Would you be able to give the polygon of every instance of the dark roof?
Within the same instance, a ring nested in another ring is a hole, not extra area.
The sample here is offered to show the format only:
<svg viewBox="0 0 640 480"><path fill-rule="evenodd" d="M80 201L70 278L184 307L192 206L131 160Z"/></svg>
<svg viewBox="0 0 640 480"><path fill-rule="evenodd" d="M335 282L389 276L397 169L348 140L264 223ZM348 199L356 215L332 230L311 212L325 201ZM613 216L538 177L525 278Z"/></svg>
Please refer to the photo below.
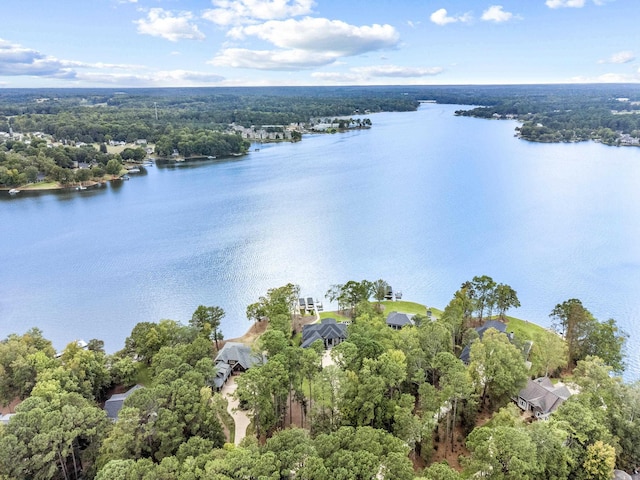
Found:
<svg viewBox="0 0 640 480"><path fill-rule="evenodd" d="M572 395L565 385L555 386L548 377L541 377L534 380L529 380L525 388L520 391L518 396L537 408L543 415L553 412L567 399Z"/></svg>
<svg viewBox="0 0 640 480"><path fill-rule="evenodd" d="M394 311L389 313L386 320L387 325L394 326L403 327L407 325L412 325L413 323L410 316L405 313L399 313Z"/></svg>
<svg viewBox="0 0 640 480"><path fill-rule="evenodd" d="M249 369L252 366L261 363L265 363L266 359L264 355L260 354L255 354L250 347L244 344L235 342L227 342L219 352L214 361L216 364L220 362L228 364L238 364L245 370Z"/></svg>
<svg viewBox="0 0 640 480"><path fill-rule="evenodd" d="M347 325L343 323L338 323L334 318L327 318L318 323L303 326L301 347L306 348L319 339L323 340L336 339L345 339L347 335Z"/></svg>
<svg viewBox="0 0 640 480"><path fill-rule="evenodd" d="M126 398L131 395L135 391L144 387L138 384L130 389L123 393L113 395L105 402L104 409L107 413L107 417L113 420L116 420Z"/></svg>
<svg viewBox="0 0 640 480"><path fill-rule="evenodd" d="M478 333L480 339L482 339L483 335L489 328L493 328L497 330L502 333L506 333L506 324L500 321L488 320L482 326L474 328ZM466 364L468 364L470 360L470 353L471 343L465 346L460 355L460 359Z"/></svg>
<svg viewBox="0 0 640 480"><path fill-rule="evenodd" d="M216 370L216 376L213 381L214 385L219 389L222 387L230 375L232 370L230 365L221 361L215 364Z"/></svg>

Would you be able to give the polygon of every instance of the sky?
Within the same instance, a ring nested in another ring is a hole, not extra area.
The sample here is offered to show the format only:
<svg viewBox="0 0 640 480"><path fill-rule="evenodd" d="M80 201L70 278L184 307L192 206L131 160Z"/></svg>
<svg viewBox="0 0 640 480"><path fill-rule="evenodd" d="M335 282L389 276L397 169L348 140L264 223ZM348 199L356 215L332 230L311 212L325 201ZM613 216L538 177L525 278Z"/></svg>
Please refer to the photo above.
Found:
<svg viewBox="0 0 640 480"><path fill-rule="evenodd" d="M249 86L293 85L421 85L640 82L640 27L640 0L201 0L3 0L0 10L0 88L84 87Z"/></svg>

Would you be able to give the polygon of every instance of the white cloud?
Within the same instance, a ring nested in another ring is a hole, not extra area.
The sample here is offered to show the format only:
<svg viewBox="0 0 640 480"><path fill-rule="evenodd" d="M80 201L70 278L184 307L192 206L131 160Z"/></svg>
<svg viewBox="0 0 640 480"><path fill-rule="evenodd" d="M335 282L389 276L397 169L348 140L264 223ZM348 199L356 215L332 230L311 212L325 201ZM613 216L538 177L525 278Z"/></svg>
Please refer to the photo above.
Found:
<svg viewBox="0 0 640 480"><path fill-rule="evenodd" d="M636 57L632 51L623 51L612 54L610 58L603 60L601 60L597 63L605 63L622 64L632 62Z"/></svg>
<svg viewBox="0 0 640 480"><path fill-rule="evenodd" d="M586 0L546 0L545 4L550 8L554 9L559 8L581 8L585 6Z"/></svg>
<svg viewBox="0 0 640 480"><path fill-rule="evenodd" d="M595 77L588 77L580 76L569 79L569 83L640 83L640 68L636 74L628 74L608 73Z"/></svg>
<svg viewBox="0 0 640 480"><path fill-rule="evenodd" d="M300 20L270 21L263 24L243 27L235 30L237 36L243 35L254 36L267 41L280 48L320 52L338 56L349 56L394 47L399 43L399 34L391 25L354 26L338 20L330 20L323 18L316 18L306 17Z"/></svg>
<svg viewBox="0 0 640 480"><path fill-rule="evenodd" d="M442 73L443 69L440 67L431 67L427 68L421 67L407 67L392 65L379 65L378 66L356 67L351 69L352 72L364 75L368 77L387 77L406 78L432 76Z"/></svg>
<svg viewBox="0 0 640 480"><path fill-rule="evenodd" d="M484 11L481 17L482 21L490 21L498 23L506 22L514 18L513 13L504 11L503 6L499 5L491 5L488 9Z"/></svg>
<svg viewBox="0 0 640 480"><path fill-rule="evenodd" d="M260 21L280 19L310 14L315 1L311 0L213 0L213 5L218 8L206 10L203 14L203 18L222 26L226 26L253 23Z"/></svg>
<svg viewBox="0 0 640 480"><path fill-rule="evenodd" d="M323 82L334 83L365 84L387 84L389 78L406 79L413 79L417 80L427 76L431 76L439 74L444 70L440 67L406 67L394 65L373 65L375 66L357 67L352 68L345 72L315 72L311 74L312 77Z"/></svg>
<svg viewBox="0 0 640 480"><path fill-rule="evenodd" d="M216 66L232 67L237 68L249 68L263 70L290 71L294 71L312 68L327 65L335 62L337 57L329 53L321 53L302 50L252 50L240 48L229 48L222 51L222 53L213 58L209 63Z"/></svg>
<svg viewBox="0 0 640 480"><path fill-rule="evenodd" d="M172 70L170 71L159 71L151 73L142 74L134 73L124 73L120 74L96 72L80 73L76 79L88 82L92 84L102 84L134 87L139 86L198 86L219 85L226 79L218 74L180 70Z"/></svg>
<svg viewBox="0 0 640 480"><path fill-rule="evenodd" d="M191 12L180 12L175 14L160 8L152 8L149 11L146 19L141 19L134 22L138 25L138 33L161 37L174 42L183 39L190 39L201 40L205 38L196 25L191 22L193 16Z"/></svg>
<svg viewBox="0 0 640 480"><path fill-rule="evenodd" d="M470 13L466 13L462 15L454 16L449 16L447 10L443 8L431 13L430 20L438 25L442 26L446 25L450 23L455 23L459 22L466 23L471 21L472 17Z"/></svg>
<svg viewBox="0 0 640 480"><path fill-rule="evenodd" d="M39 52L5 40L0 39L0 75L11 76L37 76L59 78L75 78L75 71L71 69L69 63L59 60L54 57L45 55Z"/></svg>

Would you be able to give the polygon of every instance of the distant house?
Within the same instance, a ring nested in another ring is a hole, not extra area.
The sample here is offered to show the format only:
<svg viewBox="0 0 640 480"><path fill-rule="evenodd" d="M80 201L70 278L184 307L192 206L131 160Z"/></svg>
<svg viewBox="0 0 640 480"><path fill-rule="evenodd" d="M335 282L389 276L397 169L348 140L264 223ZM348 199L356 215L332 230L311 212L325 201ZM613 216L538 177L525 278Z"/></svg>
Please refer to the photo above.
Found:
<svg viewBox="0 0 640 480"><path fill-rule="evenodd" d="M555 386L548 377L541 377L534 380L529 380L525 388L520 391L516 400L517 405L524 411L529 411L533 412L534 416L539 419L547 419L551 413L557 409L561 404L571 396L571 393L565 385L560 383Z"/></svg>
<svg viewBox="0 0 640 480"><path fill-rule="evenodd" d="M395 330L399 330L408 325L413 325L412 316L405 313L399 313L394 311L389 313L386 320L387 325L391 328Z"/></svg>
<svg viewBox="0 0 640 480"><path fill-rule="evenodd" d="M252 348L242 343L234 342L227 342L218 353L214 360L215 366L217 370L216 376L214 379L214 384L219 390L223 386L227 379L235 372L244 372L253 366L266 363L266 356L262 354L257 354L250 349Z"/></svg>
<svg viewBox="0 0 640 480"><path fill-rule="evenodd" d="M113 421L117 420L119 412L122 409L124 401L135 391L141 388L145 388L141 385L136 385L124 393L122 393L113 395L105 402L104 409L107 413L107 417Z"/></svg>
<svg viewBox="0 0 640 480"><path fill-rule="evenodd" d="M347 335L347 325L344 323L338 323L334 318L326 318L321 321L321 323L312 324L303 326L301 348L308 348L313 343L318 340L322 341L325 348L330 348L340 343L346 339Z"/></svg>
<svg viewBox="0 0 640 480"><path fill-rule="evenodd" d="M502 333L506 333L506 326L503 322L492 320L487 320L482 326L475 328L477 332L480 339L482 339L483 335L489 328L493 328L497 330ZM470 353L471 343L464 347L460 355L460 359L466 364L468 364L470 360ZM508 337L512 339L512 336Z"/></svg>

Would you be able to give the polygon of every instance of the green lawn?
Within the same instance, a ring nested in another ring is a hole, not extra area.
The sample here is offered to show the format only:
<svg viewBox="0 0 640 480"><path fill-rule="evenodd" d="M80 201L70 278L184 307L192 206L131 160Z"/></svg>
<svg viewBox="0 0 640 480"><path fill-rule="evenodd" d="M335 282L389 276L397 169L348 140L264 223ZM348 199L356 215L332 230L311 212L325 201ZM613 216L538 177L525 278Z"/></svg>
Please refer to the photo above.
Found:
<svg viewBox="0 0 640 480"><path fill-rule="evenodd" d="M400 312L401 313L426 315L427 310L427 306L418 303L406 301L385 301L381 302L384 307L384 312L388 313L394 311ZM429 306L428 308L432 311L432 317L440 317L442 314L442 310Z"/></svg>
<svg viewBox="0 0 640 480"><path fill-rule="evenodd" d="M534 340L538 336L544 333L546 329L539 325L518 318L507 316L507 331L514 332L515 336L521 340Z"/></svg>

